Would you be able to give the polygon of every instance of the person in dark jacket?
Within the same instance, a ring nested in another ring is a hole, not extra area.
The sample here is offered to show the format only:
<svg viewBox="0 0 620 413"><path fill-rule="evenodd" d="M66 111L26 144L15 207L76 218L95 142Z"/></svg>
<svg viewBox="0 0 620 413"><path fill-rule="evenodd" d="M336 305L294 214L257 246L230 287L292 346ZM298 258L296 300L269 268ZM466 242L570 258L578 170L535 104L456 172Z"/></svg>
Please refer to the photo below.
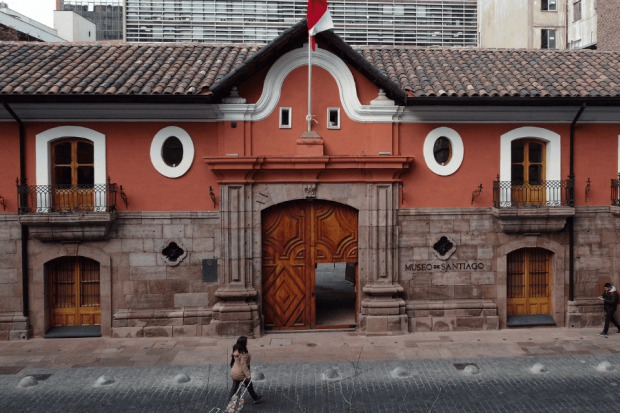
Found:
<svg viewBox="0 0 620 413"><path fill-rule="evenodd" d="M230 376L233 382L228 399L230 401L243 381L245 384L249 383L248 390L255 404L263 400L263 396L257 394L255 391L251 382L251 376L250 367L251 357L247 349L247 337L241 336L233 347L233 351L231 355L231 367L232 367Z"/></svg>
<svg viewBox="0 0 620 413"><path fill-rule="evenodd" d="M604 302L604 306L605 318L604 330L598 334L606 339L608 331L610 322L612 322L618 329L618 334L620 334L620 324L615 320L614 314L617 308L618 302L618 293L615 288L609 283L605 283L605 291L601 297L598 298Z"/></svg>

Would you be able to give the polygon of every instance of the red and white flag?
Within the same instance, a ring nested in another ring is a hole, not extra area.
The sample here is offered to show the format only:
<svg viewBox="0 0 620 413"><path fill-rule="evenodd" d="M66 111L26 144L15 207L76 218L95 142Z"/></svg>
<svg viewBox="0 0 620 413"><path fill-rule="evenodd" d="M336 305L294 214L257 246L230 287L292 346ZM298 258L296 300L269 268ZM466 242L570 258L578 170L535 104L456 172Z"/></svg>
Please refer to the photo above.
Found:
<svg viewBox="0 0 620 413"><path fill-rule="evenodd" d="M310 36L311 36L312 50L315 50L315 45L314 36L318 33L329 29L334 28L333 22L328 7L327 0L309 0L307 8L307 23Z"/></svg>

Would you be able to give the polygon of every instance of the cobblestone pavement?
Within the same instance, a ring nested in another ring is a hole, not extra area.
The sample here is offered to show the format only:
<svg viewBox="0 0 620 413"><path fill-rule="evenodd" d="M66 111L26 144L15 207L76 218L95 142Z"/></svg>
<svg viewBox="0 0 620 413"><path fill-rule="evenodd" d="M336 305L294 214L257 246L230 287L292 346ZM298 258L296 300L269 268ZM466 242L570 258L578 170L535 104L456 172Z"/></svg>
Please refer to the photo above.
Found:
<svg viewBox="0 0 620 413"><path fill-rule="evenodd" d="M262 371L266 380L256 383L257 390L266 396L265 402L255 405L249 400L243 412L350 412L416 412L520 412L563 412L615 411L620 399L620 336L615 334L606 339L597 336L599 329L558 329L529 329L476 332L420 333L394 337L362 337L349 332L270 334L249 342L254 373ZM234 339L199 338L97 339L32 340L0 343L0 413L29 412L207 412L223 407L229 386L227 356ZM480 374L468 375L465 370L457 370L453 363L476 363ZM30 375L38 376L38 384L29 388L18 388L20 381ZM96 387L95 382L103 375L114 377L114 384ZM186 373L192 380L184 384L174 383L173 376ZM534 374L529 370L537 362L547 367L547 373ZM603 373L595 368L605 360L615 369Z"/></svg>
<svg viewBox="0 0 620 413"><path fill-rule="evenodd" d="M265 401L254 406L249 400L243 412L429 412L490 412L585 412L616 411L620 386L620 355L586 355L574 356L470 359L466 360L427 360L359 362L293 363L258 365L252 367L264 373L265 380L256 384L258 392L265 395ZM0 375L0 409L3 413L28 412L209 412L212 407L223 407L227 391L227 365L38 369L28 369L14 375ZM16 388L25 375L52 375L31 388ZM467 375L464 370L457 370L452 363L475 363L480 369L477 375ZM114 384L94 388L97 378L103 375L114 377ZM178 373L186 373L192 380L184 384L175 384L172 379ZM596 366L603 361L609 361L616 370L605 372L597 371ZM546 373L534 374L529 369L535 363L542 363L548 368ZM334 380L323 380L322 376L328 368L340 376ZM394 377L393 372L398 366L405 377Z"/></svg>

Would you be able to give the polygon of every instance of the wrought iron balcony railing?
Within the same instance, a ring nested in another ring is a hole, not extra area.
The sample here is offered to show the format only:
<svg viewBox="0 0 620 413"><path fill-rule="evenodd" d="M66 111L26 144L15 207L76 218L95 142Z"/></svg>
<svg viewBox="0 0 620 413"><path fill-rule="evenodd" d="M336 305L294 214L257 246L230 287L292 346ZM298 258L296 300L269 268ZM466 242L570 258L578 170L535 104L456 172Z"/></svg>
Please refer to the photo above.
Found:
<svg viewBox="0 0 620 413"><path fill-rule="evenodd" d="M63 213L78 212L112 212L116 211L116 199L117 185L110 182L109 177L107 184L83 185L20 185L19 182L17 186L18 202L18 213L22 214L27 213L40 213L59 212Z"/></svg>
<svg viewBox="0 0 620 413"><path fill-rule="evenodd" d="M495 208L514 207L556 207L563 206L574 207L574 179L551 181L540 181L536 183L531 183L515 181L499 181L499 179L493 183L493 203Z"/></svg>
<svg viewBox="0 0 620 413"><path fill-rule="evenodd" d="M611 182L611 205L616 206L620 206L620 174L619 174L617 179L612 179Z"/></svg>

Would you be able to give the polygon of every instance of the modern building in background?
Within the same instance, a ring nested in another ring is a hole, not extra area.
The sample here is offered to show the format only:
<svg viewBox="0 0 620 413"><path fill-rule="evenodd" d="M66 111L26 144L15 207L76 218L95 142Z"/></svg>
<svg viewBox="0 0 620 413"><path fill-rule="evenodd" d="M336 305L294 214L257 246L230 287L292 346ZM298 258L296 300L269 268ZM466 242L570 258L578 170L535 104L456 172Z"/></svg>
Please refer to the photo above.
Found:
<svg viewBox="0 0 620 413"><path fill-rule="evenodd" d="M68 42L96 41L96 28L95 24L84 18L72 12L66 11L54 11L54 28L49 27L9 8L6 3L0 1L0 41Z"/></svg>
<svg viewBox="0 0 620 413"><path fill-rule="evenodd" d="M126 42L193 42L266 44L296 22L306 17L307 0L254 1L239 0L126 0ZM350 45L443 46L476 47L478 43L477 12L477 0L465 0L355 1L329 1L329 7L335 26L335 32ZM65 8L68 3L91 4L94 0L64 0ZM110 0L95 0L94 3L109 3Z"/></svg>
<svg viewBox="0 0 620 413"><path fill-rule="evenodd" d="M599 0L478 0L479 14L480 46L488 48L518 48L559 50L568 49L596 49L598 40L597 29L599 17L597 13ZM613 11L613 3L617 9L620 4L617 0L607 0ZM605 35L614 37L618 36L616 29L615 33L610 31Z"/></svg>
<svg viewBox="0 0 620 413"><path fill-rule="evenodd" d="M115 40L123 40L124 0L57 0L57 10L62 11L72 11L96 24L96 37L98 41ZM173 0L165 0L173 3ZM158 2L163 2L164 0L158 0Z"/></svg>

